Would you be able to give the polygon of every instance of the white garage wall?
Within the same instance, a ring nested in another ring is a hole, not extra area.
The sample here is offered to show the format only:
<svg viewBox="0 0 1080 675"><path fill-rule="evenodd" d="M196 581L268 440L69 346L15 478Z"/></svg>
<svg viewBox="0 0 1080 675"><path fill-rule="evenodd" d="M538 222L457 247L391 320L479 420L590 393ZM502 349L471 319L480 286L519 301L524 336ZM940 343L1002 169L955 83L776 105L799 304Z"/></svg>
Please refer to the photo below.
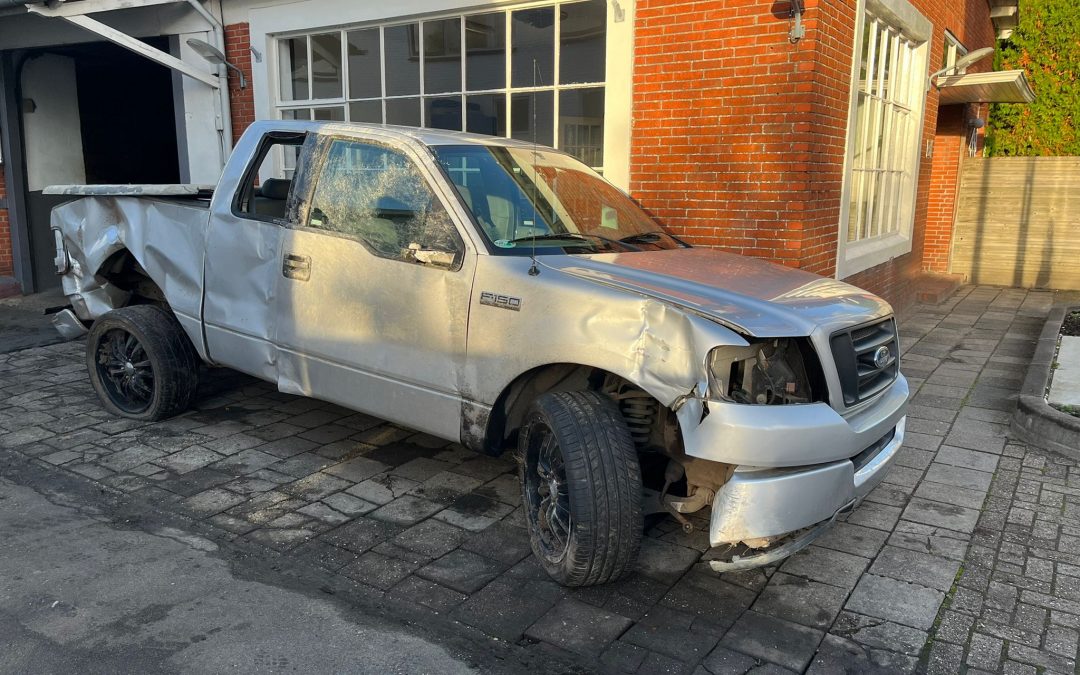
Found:
<svg viewBox="0 0 1080 675"><path fill-rule="evenodd" d="M33 112L24 107L23 121L28 187L29 191L38 191L49 185L86 183L85 168L77 96L75 64L73 59L52 54L45 54L27 62L24 67L22 96L26 106L33 106Z"/></svg>

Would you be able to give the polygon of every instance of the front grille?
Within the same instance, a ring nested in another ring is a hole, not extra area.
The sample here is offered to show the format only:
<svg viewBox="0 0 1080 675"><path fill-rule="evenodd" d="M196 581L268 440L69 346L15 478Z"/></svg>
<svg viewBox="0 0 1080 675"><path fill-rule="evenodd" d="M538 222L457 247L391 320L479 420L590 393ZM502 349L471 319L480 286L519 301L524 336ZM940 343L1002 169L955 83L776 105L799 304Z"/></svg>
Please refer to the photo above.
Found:
<svg viewBox="0 0 1080 675"><path fill-rule="evenodd" d="M899 350L894 319L890 318L881 321L837 332L831 336L830 342L845 405L851 406L872 397L885 389L896 379L899 369ZM884 357L879 365L876 361L878 356Z"/></svg>

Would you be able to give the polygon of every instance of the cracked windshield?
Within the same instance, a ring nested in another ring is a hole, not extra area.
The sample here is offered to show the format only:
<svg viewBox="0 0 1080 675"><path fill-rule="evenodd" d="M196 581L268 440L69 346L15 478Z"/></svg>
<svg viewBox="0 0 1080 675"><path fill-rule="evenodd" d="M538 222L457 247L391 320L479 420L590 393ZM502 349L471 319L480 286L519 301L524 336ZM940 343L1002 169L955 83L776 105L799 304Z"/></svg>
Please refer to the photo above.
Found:
<svg viewBox="0 0 1080 675"><path fill-rule="evenodd" d="M529 255L535 246L537 254L569 253L622 252L679 248L687 246L667 233L629 198L578 160L560 153L523 147L472 146L437 146L433 151L496 253L506 255Z"/></svg>

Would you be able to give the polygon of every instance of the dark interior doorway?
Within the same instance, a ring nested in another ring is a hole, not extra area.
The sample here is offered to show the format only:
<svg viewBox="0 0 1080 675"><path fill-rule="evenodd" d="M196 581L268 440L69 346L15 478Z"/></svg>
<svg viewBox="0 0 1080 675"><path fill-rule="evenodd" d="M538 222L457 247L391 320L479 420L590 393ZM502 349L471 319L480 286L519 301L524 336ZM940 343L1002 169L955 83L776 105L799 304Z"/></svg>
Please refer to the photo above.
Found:
<svg viewBox="0 0 1080 675"><path fill-rule="evenodd" d="M91 184L136 183L178 183L180 179L171 69L110 43L97 43L81 47L75 57L79 107L87 182ZM164 51L169 49L167 38L153 38L144 41Z"/></svg>
<svg viewBox="0 0 1080 675"><path fill-rule="evenodd" d="M47 97L41 82L27 83L27 74L35 72L34 68L23 68L21 89L34 90L52 106L70 106L78 111L77 131L71 114L63 116L63 128L48 128L57 115L46 108L38 110L33 103L24 104L21 115L28 179L27 204L34 284L37 291L59 286L59 279L54 272L54 245L49 226L51 209L69 198L41 194L47 184L78 182L93 184L132 183L177 183L180 175L172 70L111 43L99 42L39 49L24 55L23 64L45 56L68 63L70 86L62 93ZM68 152L56 142L81 149L67 165L56 162L56 155ZM160 37L143 40L156 48L169 51L169 37ZM37 125L28 136L28 125Z"/></svg>

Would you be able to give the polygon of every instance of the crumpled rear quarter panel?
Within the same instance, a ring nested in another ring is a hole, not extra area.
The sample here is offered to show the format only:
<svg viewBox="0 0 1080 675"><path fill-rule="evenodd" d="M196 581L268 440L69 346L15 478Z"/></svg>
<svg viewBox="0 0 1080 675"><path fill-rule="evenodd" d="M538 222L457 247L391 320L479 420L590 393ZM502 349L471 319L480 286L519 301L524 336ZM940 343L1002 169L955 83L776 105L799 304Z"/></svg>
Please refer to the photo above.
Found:
<svg viewBox="0 0 1080 675"><path fill-rule="evenodd" d="M67 273L62 276L62 287L82 320L94 320L109 311L127 304L130 295L97 275L101 267L115 253L127 249L161 290L199 353L205 357L200 321L202 300L202 277L205 233L210 213L205 206L166 200L133 197L100 196L78 199L56 207L51 213L51 227L61 231L71 264Z"/></svg>

